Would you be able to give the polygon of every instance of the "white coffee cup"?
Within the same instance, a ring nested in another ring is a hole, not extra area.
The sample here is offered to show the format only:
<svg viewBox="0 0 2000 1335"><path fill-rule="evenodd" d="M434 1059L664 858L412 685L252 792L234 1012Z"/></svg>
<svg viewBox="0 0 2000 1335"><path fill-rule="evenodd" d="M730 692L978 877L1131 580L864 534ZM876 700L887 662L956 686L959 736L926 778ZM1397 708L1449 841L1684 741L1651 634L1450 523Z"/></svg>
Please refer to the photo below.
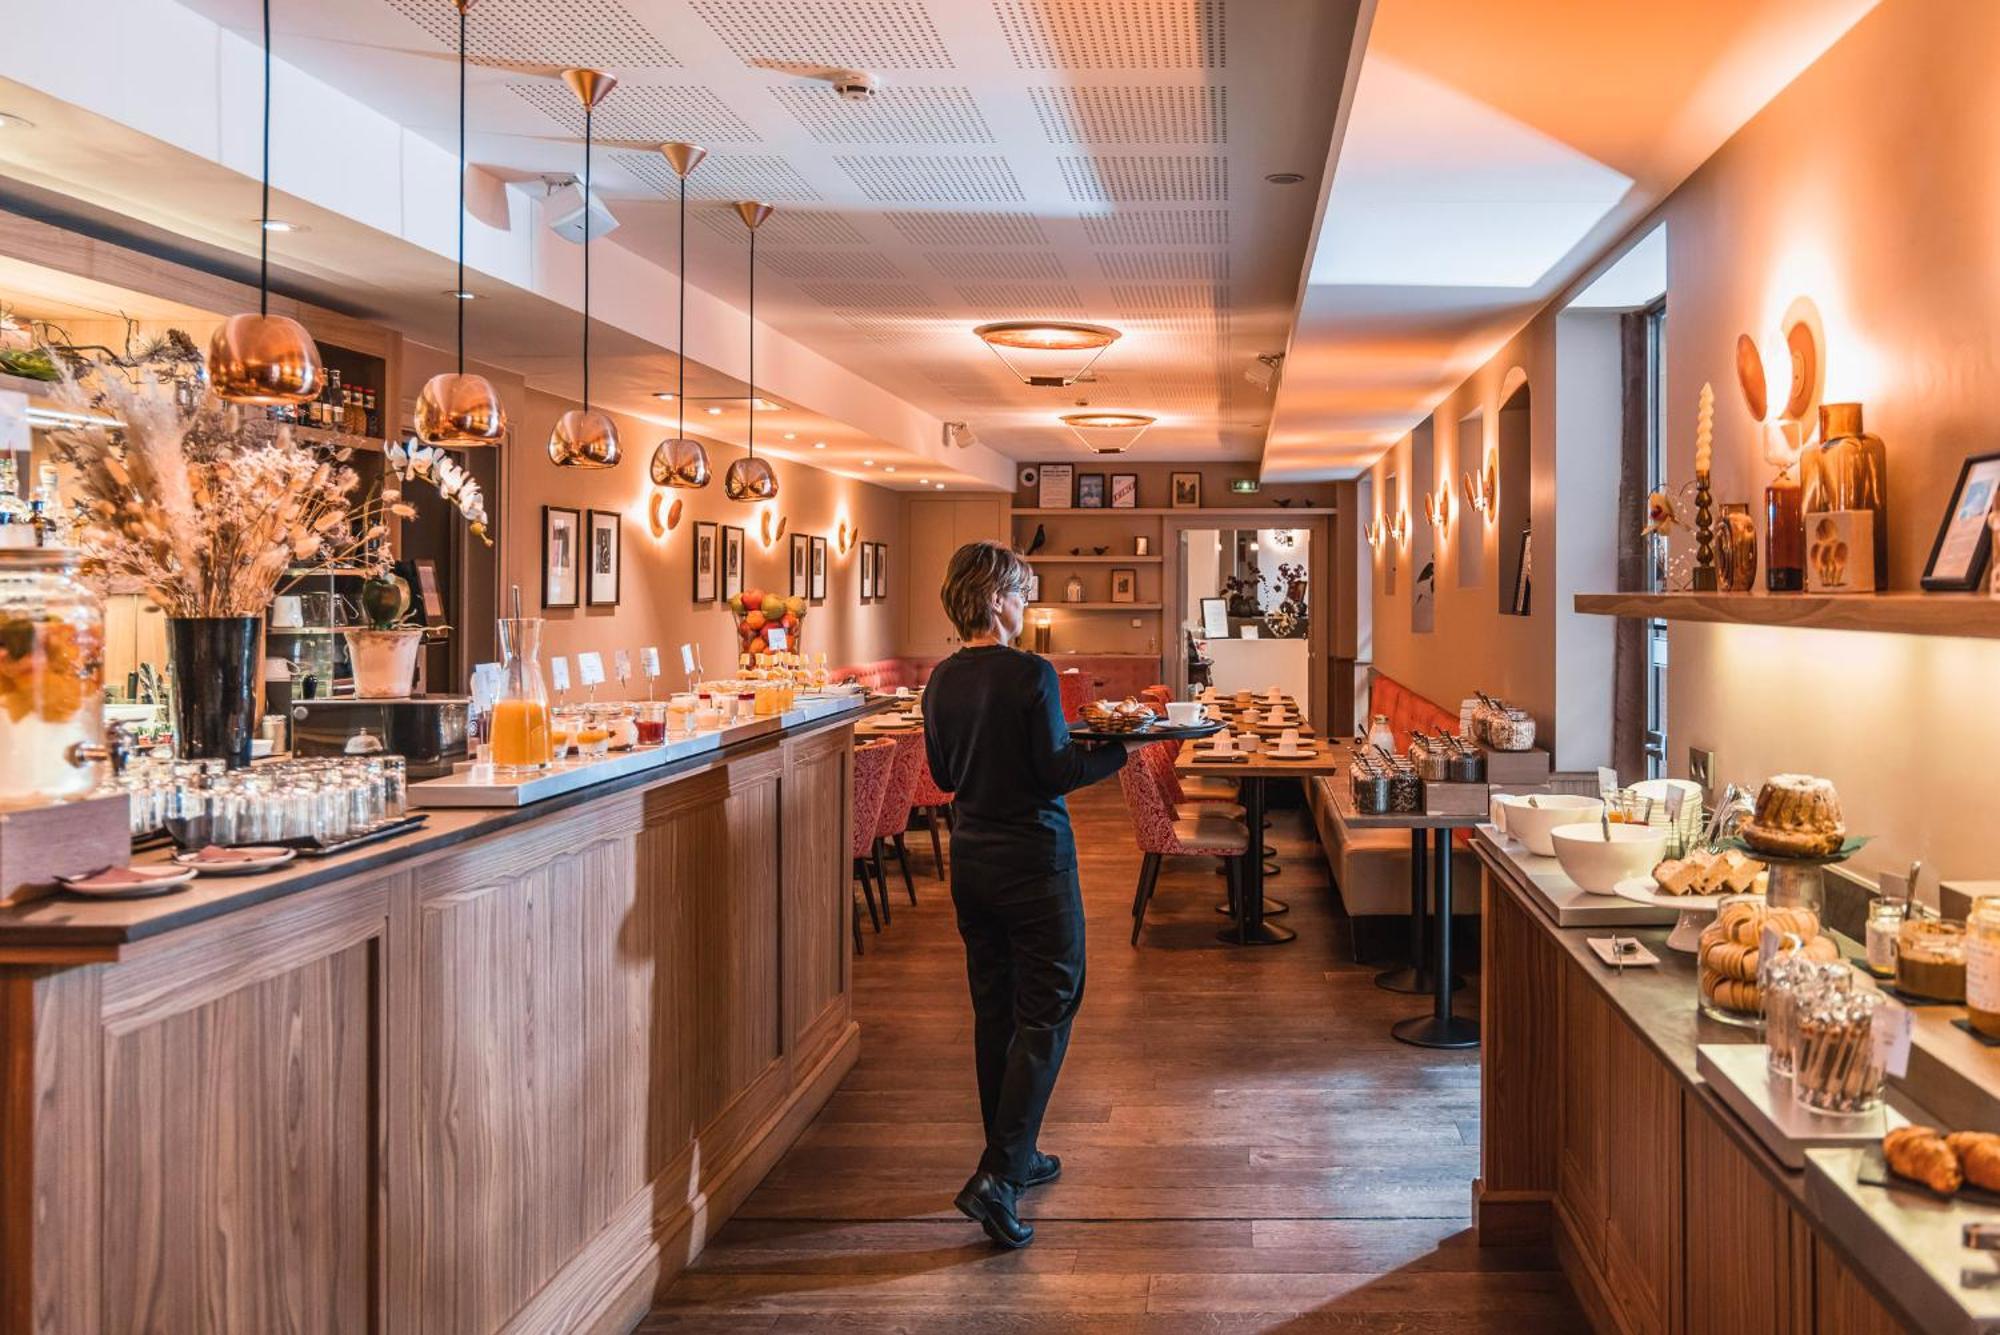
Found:
<svg viewBox="0 0 2000 1335"><path fill-rule="evenodd" d="M300 595L278 595L273 601L270 616L270 627L277 629L292 629L301 627L303 623L302 599Z"/></svg>
<svg viewBox="0 0 2000 1335"><path fill-rule="evenodd" d="M1266 698L1269 703L1276 704L1280 703L1283 699L1283 693L1279 688L1274 687L1269 690Z"/></svg>
<svg viewBox="0 0 2000 1335"><path fill-rule="evenodd" d="M1263 720L1259 711L1253 708L1243 711L1240 717L1240 722L1247 726L1255 726Z"/></svg>
<svg viewBox="0 0 2000 1335"><path fill-rule="evenodd" d="M1166 707L1168 722L1176 726L1192 726L1200 723L1204 713L1202 706L1198 702L1186 701L1176 701L1167 703Z"/></svg>
<svg viewBox="0 0 2000 1335"><path fill-rule="evenodd" d="M1261 740L1256 733L1246 733L1240 740L1242 744L1242 750L1247 754L1254 754L1261 749Z"/></svg>
<svg viewBox="0 0 2000 1335"><path fill-rule="evenodd" d="M1296 752L1300 748L1301 740L1298 730L1294 728L1287 728L1281 733L1279 749L1287 754Z"/></svg>
<svg viewBox="0 0 2000 1335"><path fill-rule="evenodd" d="M1234 746L1234 739L1229 729L1225 728L1213 735L1212 753L1220 755L1232 754Z"/></svg>

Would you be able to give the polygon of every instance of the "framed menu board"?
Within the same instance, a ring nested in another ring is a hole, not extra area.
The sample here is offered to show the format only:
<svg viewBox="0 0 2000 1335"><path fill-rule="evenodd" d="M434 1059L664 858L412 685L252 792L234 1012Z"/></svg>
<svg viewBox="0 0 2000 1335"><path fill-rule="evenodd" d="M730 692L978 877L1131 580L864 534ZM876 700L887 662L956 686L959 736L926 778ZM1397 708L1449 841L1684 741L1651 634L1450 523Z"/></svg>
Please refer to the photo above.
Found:
<svg viewBox="0 0 2000 1335"><path fill-rule="evenodd" d="M1045 464L1040 468L1038 499L1039 508L1074 508L1075 469L1072 464Z"/></svg>

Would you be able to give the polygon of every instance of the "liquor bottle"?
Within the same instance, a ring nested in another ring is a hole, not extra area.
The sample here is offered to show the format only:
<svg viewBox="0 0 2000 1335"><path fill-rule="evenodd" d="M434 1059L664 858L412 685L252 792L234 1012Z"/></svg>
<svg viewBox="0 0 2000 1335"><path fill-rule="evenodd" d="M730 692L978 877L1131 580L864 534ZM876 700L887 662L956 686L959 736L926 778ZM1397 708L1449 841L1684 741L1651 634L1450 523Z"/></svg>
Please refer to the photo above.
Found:
<svg viewBox="0 0 2000 1335"><path fill-rule="evenodd" d="M45 547L67 547L70 541L69 525L64 514L60 492L59 470L53 462L44 462L40 467L31 508L40 512L41 521L37 529L38 545Z"/></svg>
<svg viewBox="0 0 2000 1335"><path fill-rule="evenodd" d="M376 392L373 387L363 387L364 409L364 433L371 436L379 434L376 428L376 413L377 403Z"/></svg>
<svg viewBox="0 0 2000 1335"><path fill-rule="evenodd" d="M31 522L31 511L18 494L16 464L11 453L0 452L0 549L32 547L36 545L36 534Z"/></svg>

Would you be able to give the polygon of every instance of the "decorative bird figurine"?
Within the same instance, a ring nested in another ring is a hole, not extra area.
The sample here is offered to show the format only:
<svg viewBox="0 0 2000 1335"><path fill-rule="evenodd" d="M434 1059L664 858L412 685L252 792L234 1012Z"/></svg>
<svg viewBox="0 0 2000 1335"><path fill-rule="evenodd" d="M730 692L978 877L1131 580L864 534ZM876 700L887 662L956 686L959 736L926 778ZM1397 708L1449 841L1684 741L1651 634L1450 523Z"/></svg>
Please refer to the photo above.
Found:
<svg viewBox="0 0 2000 1335"><path fill-rule="evenodd" d="M1108 545L1100 545L1094 547L1094 554L1101 557L1108 552Z"/></svg>
<svg viewBox="0 0 2000 1335"><path fill-rule="evenodd" d="M1030 543L1024 554L1029 555L1035 554L1045 545L1046 539L1045 525L1038 524Z"/></svg>

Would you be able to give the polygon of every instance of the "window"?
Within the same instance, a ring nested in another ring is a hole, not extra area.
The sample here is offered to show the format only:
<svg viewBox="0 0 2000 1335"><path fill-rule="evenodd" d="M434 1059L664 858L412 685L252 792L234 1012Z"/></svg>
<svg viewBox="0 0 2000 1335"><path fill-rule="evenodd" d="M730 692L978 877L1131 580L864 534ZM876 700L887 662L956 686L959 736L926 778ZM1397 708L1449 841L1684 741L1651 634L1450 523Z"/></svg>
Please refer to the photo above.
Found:
<svg viewBox="0 0 2000 1335"><path fill-rule="evenodd" d="M1665 356L1666 306L1663 298L1642 312L1645 325L1645 362L1647 491L1659 490L1666 486L1665 430ZM1646 682L1646 724L1644 747L1647 778L1665 777L1667 770L1668 636L1666 620L1653 617L1645 622Z"/></svg>

